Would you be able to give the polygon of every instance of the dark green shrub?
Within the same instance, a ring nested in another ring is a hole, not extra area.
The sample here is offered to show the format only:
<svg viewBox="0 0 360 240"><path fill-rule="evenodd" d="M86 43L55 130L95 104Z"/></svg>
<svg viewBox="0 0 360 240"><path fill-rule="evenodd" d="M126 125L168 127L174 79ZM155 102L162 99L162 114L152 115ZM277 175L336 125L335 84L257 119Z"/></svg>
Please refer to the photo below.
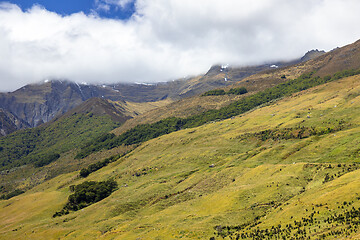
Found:
<svg viewBox="0 0 360 240"><path fill-rule="evenodd" d="M214 89L216 90L211 90L204 93L202 96L212 96L221 95L225 95L226 93L224 90L220 89Z"/></svg>
<svg viewBox="0 0 360 240"><path fill-rule="evenodd" d="M105 159L105 160L97 162L98 163L91 164L86 168L81 169L80 174L79 172L80 177L86 178L84 177L86 177L91 173L96 171L106 166L110 163L117 160L118 159L124 155L126 154L119 154L121 155L116 155Z"/></svg>
<svg viewBox="0 0 360 240"><path fill-rule="evenodd" d="M19 195L25 192L25 191L18 189L14 190L14 191L7 194L2 195L0 198L0 199L7 200L11 198Z"/></svg>
<svg viewBox="0 0 360 240"><path fill-rule="evenodd" d="M86 168L82 168L84 169L81 169L79 174L81 178L82 177L84 178L87 177L90 173L90 171Z"/></svg>
<svg viewBox="0 0 360 240"><path fill-rule="evenodd" d="M202 96L212 96L223 95L227 95L231 94L240 95L244 94L248 92L246 88L244 87L240 87L238 88L234 88L230 89L227 93L225 90L221 89L210 90L210 91L204 93Z"/></svg>
<svg viewBox="0 0 360 240"><path fill-rule="evenodd" d="M324 79L325 82L327 82L331 80L331 76L325 76Z"/></svg>
<svg viewBox="0 0 360 240"><path fill-rule="evenodd" d="M231 94L240 95L244 94L248 92L246 88L245 87L242 87L238 88L233 88L228 91L227 94Z"/></svg>
<svg viewBox="0 0 360 240"><path fill-rule="evenodd" d="M75 192L69 196L68 201L61 211L54 214L53 217L61 216L62 215L67 214L71 211L76 211L86 207L103 199L107 197L116 190L118 186L116 181L112 179L108 179L110 180L100 182L90 181L86 181L80 184L75 186L71 186L71 190Z"/></svg>

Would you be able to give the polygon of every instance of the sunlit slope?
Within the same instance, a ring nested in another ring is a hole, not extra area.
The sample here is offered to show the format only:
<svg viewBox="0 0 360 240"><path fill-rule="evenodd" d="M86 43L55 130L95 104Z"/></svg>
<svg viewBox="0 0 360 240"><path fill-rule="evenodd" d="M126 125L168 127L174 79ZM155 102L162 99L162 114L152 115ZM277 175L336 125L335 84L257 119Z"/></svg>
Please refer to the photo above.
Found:
<svg viewBox="0 0 360 240"><path fill-rule="evenodd" d="M245 87L249 93L247 95L253 94L260 91L273 87L277 85L299 77L303 74L315 71L315 76L330 76L340 71L360 68L360 40L353 43L318 56L306 61L291 65L273 69L262 68L255 71L250 75L246 74L247 77L243 76L245 68L229 68L226 74L228 79L238 79L230 85L218 86L226 90L236 87ZM152 110L131 119L113 132L118 135L140 124L152 123L168 117L180 117L182 118L192 116L211 109L217 109L233 103L243 97L234 95L224 96L210 96L204 97L189 95L192 96ZM222 80L225 76L223 69L218 66L213 68L202 78L196 80L195 82L201 80L207 81L207 78ZM208 88L203 88L209 90Z"/></svg>
<svg viewBox="0 0 360 240"><path fill-rule="evenodd" d="M360 156L360 76L354 76L319 86L283 99L232 119L207 124L200 127L178 131L144 143L128 155L100 170L89 175L87 179L99 181L114 177L121 187L109 197L80 211L52 219L53 214L61 209L69 196L69 186L82 182L77 172L59 176L36 187L24 194L0 203L0 239L154 239L205 239L226 237L243 233L250 234L258 228L264 230L281 224L282 228L308 217L315 211L316 224L304 226L308 237L315 239L331 231L339 231L337 238L357 237L355 224L335 222L330 224L323 221L334 213L339 214L359 208ZM289 233L289 237L295 237L296 230ZM323 238L334 239L334 235L327 235ZM235 227L245 225L245 231Z"/></svg>
<svg viewBox="0 0 360 240"><path fill-rule="evenodd" d="M211 109L218 109L227 105L233 102L242 98L244 96L236 95L225 95L221 96L198 96L187 98L177 101L168 104L148 111L133 118L126 121L123 125L118 128L114 129L112 132L118 135L140 124L153 123L169 117L179 117L184 118L196 115Z"/></svg>

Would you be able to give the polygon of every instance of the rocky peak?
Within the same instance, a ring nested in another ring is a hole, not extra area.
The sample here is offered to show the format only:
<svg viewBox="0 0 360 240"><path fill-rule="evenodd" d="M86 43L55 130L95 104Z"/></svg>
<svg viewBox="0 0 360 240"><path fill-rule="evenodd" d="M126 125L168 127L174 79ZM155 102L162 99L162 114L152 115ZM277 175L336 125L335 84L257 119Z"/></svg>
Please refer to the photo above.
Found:
<svg viewBox="0 0 360 240"><path fill-rule="evenodd" d="M302 62L307 61L322 55L326 53L325 51L316 49L314 50L308 51L301 59Z"/></svg>

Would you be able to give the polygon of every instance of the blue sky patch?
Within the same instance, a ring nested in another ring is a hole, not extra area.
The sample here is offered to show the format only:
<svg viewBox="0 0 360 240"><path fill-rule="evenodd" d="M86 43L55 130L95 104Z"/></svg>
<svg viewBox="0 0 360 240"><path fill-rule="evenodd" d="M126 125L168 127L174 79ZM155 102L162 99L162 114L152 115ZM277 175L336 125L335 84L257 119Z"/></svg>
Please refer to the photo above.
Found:
<svg viewBox="0 0 360 240"><path fill-rule="evenodd" d="M97 13L100 17L105 18L121 19L124 20L129 19L135 11L135 2L131 1L123 7L119 6L115 3L111 3L111 1L97 0L99 1L93 0L12 0L10 1L0 1L1 2L9 2L17 5L24 11L30 8L36 4L41 5L49 11L55 12L62 15L68 15L79 12L83 12L86 14Z"/></svg>

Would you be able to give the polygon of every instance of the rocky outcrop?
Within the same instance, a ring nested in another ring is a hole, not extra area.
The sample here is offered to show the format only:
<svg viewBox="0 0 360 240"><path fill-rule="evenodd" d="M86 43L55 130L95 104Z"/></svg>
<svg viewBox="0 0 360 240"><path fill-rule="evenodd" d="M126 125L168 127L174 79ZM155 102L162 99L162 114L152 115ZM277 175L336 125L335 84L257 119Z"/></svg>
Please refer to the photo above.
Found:
<svg viewBox="0 0 360 240"><path fill-rule="evenodd" d="M315 49L315 50L308 51L301 59L302 62L310 60L320 56L324 55L326 52L322 50Z"/></svg>
<svg viewBox="0 0 360 240"><path fill-rule="evenodd" d="M19 119L7 111L3 109L0 109L0 136L5 136L19 129L28 127L28 125L23 121Z"/></svg>

